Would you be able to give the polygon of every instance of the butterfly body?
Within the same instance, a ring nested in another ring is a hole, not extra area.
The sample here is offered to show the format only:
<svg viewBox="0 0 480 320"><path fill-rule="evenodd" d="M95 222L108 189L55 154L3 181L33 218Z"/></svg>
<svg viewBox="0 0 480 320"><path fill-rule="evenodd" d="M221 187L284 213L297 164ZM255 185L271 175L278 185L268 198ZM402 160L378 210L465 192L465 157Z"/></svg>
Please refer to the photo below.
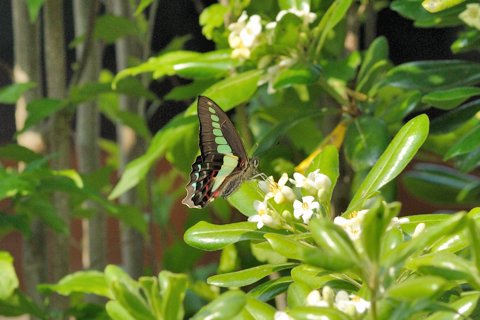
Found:
<svg viewBox="0 0 480 320"><path fill-rule="evenodd" d="M226 197L233 193L240 185L243 181L250 178L256 171L258 164L258 159L249 159L246 153L242 142L235 128L226 114L217 104L207 97L200 96L198 99L198 115L200 123L199 144L201 153L196 159L192 166L192 171L190 175L190 181L186 188L187 194L182 203L191 208L202 208L219 196Z"/></svg>

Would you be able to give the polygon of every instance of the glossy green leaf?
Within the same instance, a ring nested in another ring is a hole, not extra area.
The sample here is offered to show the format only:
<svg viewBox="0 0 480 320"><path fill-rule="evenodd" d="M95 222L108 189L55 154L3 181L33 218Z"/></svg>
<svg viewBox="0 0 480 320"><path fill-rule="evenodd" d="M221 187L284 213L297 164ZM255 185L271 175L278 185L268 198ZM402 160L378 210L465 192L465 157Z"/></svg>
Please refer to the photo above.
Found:
<svg viewBox="0 0 480 320"><path fill-rule="evenodd" d="M246 216L251 216L257 214L253 204L255 200L262 201L263 197L258 186L258 181L251 180L243 182L239 189L229 197L227 201L240 212Z"/></svg>
<svg viewBox="0 0 480 320"><path fill-rule="evenodd" d="M465 86L471 86L480 83L480 63L460 60L439 60L435 61L419 61L402 64L391 69L384 80L382 84L409 90L418 90L424 92L429 92L435 90L455 88Z"/></svg>
<svg viewBox="0 0 480 320"><path fill-rule="evenodd" d="M228 7L225 6L219 3L213 4L205 8L201 13L199 18L199 22L202 27L202 33L207 39L212 40L213 38L213 33L215 29L223 26L224 22L224 18L228 11Z"/></svg>
<svg viewBox="0 0 480 320"><path fill-rule="evenodd" d="M406 263L405 267L418 272L424 275L429 275L438 276L448 280L458 280L470 283L478 289L480 285L480 276L473 271L473 265L468 261L452 253L442 251L420 256L410 260Z"/></svg>
<svg viewBox="0 0 480 320"><path fill-rule="evenodd" d="M478 302L480 295L478 291L476 292L468 292L462 293L460 298L452 302L447 303L451 311L441 311L433 313L433 314L424 320L439 320L469 318L478 306Z"/></svg>
<svg viewBox="0 0 480 320"><path fill-rule="evenodd" d="M113 300L109 301L108 301L105 307L108 314L112 319L117 320L134 320L138 319L138 318L130 314L125 307L123 307L121 303L117 301Z"/></svg>
<svg viewBox="0 0 480 320"><path fill-rule="evenodd" d="M258 261L265 263L274 264L284 263L287 262L287 258L275 251L274 251L272 247L268 241L263 241L265 242L251 243L251 249L252 253Z"/></svg>
<svg viewBox="0 0 480 320"><path fill-rule="evenodd" d="M26 83L19 83L13 84L6 86L0 88L0 103L5 104L15 104L19 98L23 95L23 93L37 86L36 85L36 84L32 82L28 82Z"/></svg>
<svg viewBox="0 0 480 320"><path fill-rule="evenodd" d="M420 92L416 91L407 91L406 93L402 94L397 97L392 101L383 105L377 106L375 109L375 116L380 118L384 120L387 124L397 124L413 111L415 111L420 101L421 97Z"/></svg>
<svg viewBox="0 0 480 320"><path fill-rule="evenodd" d="M0 300L5 300L9 298L19 286L19 281L16 274L13 263L13 258L8 252L4 251L0 251L0 268L2 275L0 278Z"/></svg>
<svg viewBox="0 0 480 320"><path fill-rule="evenodd" d="M471 152L458 159L456 165L461 172L466 173L464 172L469 172L480 166L480 149Z"/></svg>
<svg viewBox="0 0 480 320"><path fill-rule="evenodd" d="M274 81L272 86L276 89L279 89L289 87L295 85L303 84L308 85L314 83L319 77L321 72L318 66L312 65L296 65L289 68L280 71Z"/></svg>
<svg viewBox="0 0 480 320"><path fill-rule="evenodd" d="M216 83L203 92L202 95L208 97L217 103L224 111L228 111L234 107L247 102L255 92L257 88L257 84L263 71L259 70L252 70L250 71L244 72L227 78ZM191 115L196 114L196 100L185 112L186 115Z"/></svg>
<svg viewBox="0 0 480 320"><path fill-rule="evenodd" d="M291 308L307 305L306 304L307 300L307 296L312 292L312 289L307 285L303 283L294 282L288 287L287 298L287 303L290 309Z"/></svg>
<svg viewBox="0 0 480 320"><path fill-rule="evenodd" d="M409 1L401 0L394 0L390 6L392 10L397 11L401 15L414 21L416 27L439 27L456 26L462 23L458 17L458 15L465 9L461 6L457 6L435 13L431 13L421 7L422 1L424 0L413 0Z"/></svg>
<svg viewBox="0 0 480 320"><path fill-rule="evenodd" d="M433 107L445 110L449 110L455 108L468 99L474 96L480 95L480 88L476 87L462 87L458 88L454 88L445 90L434 91L427 94L422 97L422 102L428 104L432 105Z"/></svg>
<svg viewBox="0 0 480 320"><path fill-rule="evenodd" d="M328 257L333 258L335 263L338 264L337 269L333 270L339 270L353 265L358 264L359 258L353 244L344 231L339 227L328 220L323 218L321 219L315 219L310 222L310 229L314 240L322 250L319 256L325 255L325 260L328 264Z"/></svg>
<svg viewBox="0 0 480 320"><path fill-rule="evenodd" d="M344 142L345 146L345 155L354 171L361 171L372 167L378 160L380 156L387 146L389 134L385 123L379 119L367 116L363 116L358 118L348 126L346 133Z"/></svg>
<svg viewBox="0 0 480 320"><path fill-rule="evenodd" d="M251 240L264 240L264 234L274 231L266 226L261 229L257 229L256 224L251 222L241 222L222 225L215 225L204 221L200 221L195 225L187 230L184 235L185 242L191 246L209 251L222 249L226 246L240 241Z"/></svg>
<svg viewBox="0 0 480 320"><path fill-rule="evenodd" d="M471 152L480 148L480 125L478 125L474 128L464 136L456 143L451 147L445 155L444 159L447 160L453 157L467 153Z"/></svg>
<svg viewBox="0 0 480 320"><path fill-rule="evenodd" d="M324 46L326 40L330 33L333 29L345 16L353 0L335 0L330 6L322 17L316 29L319 30L318 42L316 50L316 54L320 54Z"/></svg>
<svg viewBox="0 0 480 320"><path fill-rule="evenodd" d="M133 35L139 32L136 24L129 19L124 17L105 14L98 17L95 22L95 29L94 33L96 38L104 41L109 44L114 43L118 39L129 35Z"/></svg>
<svg viewBox="0 0 480 320"><path fill-rule="evenodd" d="M416 153L425 140L428 134L428 125L429 123L427 115L420 115L406 123L395 136L385 151L369 173L354 195L346 212L363 209L364 203L368 199L385 185L396 177L407 165Z"/></svg>
<svg viewBox="0 0 480 320"><path fill-rule="evenodd" d="M287 11L281 18L277 23L274 30L273 39L273 43L281 47L290 48L298 45L300 33L303 23L302 19L298 16L294 14Z"/></svg>
<svg viewBox="0 0 480 320"><path fill-rule="evenodd" d="M145 154L134 160L127 165L122 175L120 180L109 196L109 199L114 199L116 198L139 183L145 176L148 171L156 160L165 153L170 146L170 142L168 138L174 136L178 130L182 130L184 126L192 125L197 123L195 117L184 117L180 115L173 119L154 136Z"/></svg>
<svg viewBox="0 0 480 320"><path fill-rule="evenodd" d="M289 286L292 282L291 276L284 276L286 277L281 277L277 279L273 279L265 282L257 286L248 292L248 297L253 297L261 301L267 302L271 300L280 294L286 292Z"/></svg>
<svg viewBox="0 0 480 320"><path fill-rule="evenodd" d="M65 103L61 100L51 99L47 98L43 99L34 100L30 103L27 106L28 115L24 126L20 132L23 132L45 119L56 112L61 110L66 107Z"/></svg>
<svg viewBox="0 0 480 320"><path fill-rule="evenodd" d="M314 171L318 169L320 173L327 175L330 179L332 183L332 188L334 187L338 178L339 174L339 158L338 151L336 147L332 145L327 145L312 161L305 173L307 174Z"/></svg>
<svg viewBox="0 0 480 320"><path fill-rule="evenodd" d="M449 217L443 221L429 227L427 227L422 231L421 236L418 236L400 244L394 250L387 252L384 258L386 265L395 265L404 261L410 256L417 252L420 252L427 247L432 245L443 236L451 234L464 224L465 220L464 214L458 213Z"/></svg>
<svg viewBox="0 0 480 320"><path fill-rule="evenodd" d="M164 319L181 320L184 318L185 311L184 310L183 303L188 285L187 275L183 274L175 274L165 270L160 272L158 277L161 290L162 300L162 314Z"/></svg>
<svg viewBox="0 0 480 320"><path fill-rule="evenodd" d="M296 320L322 320L326 319L331 320L351 320L352 318L345 313L344 313L339 310L332 308L320 307L308 306L299 307L293 308L287 312L289 316Z"/></svg>
<svg viewBox="0 0 480 320"><path fill-rule="evenodd" d="M352 279L346 276L344 280L338 275L324 269L310 265L302 264L293 268L290 273L295 283L299 283L308 286L311 290L321 288L325 286L328 286L334 289L339 289L343 290L350 291L358 290L358 288L351 283L347 282Z"/></svg>
<svg viewBox="0 0 480 320"><path fill-rule="evenodd" d="M432 13L434 13L442 11L455 6L465 1L466 0L423 0L422 5L424 9Z"/></svg>
<svg viewBox="0 0 480 320"><path fill-rule="evenodd" d="M58 293L65 296L68 296L76 292L81 293L89 294L93 294L109 298L113 298L104 275L102 272L92 270L90 271L79 271L68 275L61 279L57 284L43 286Z"/></svg>
<svg viewBox="0 0 480 320"><path fill-rule="evenodd" d="M273 234L265 234L264 238L268 241L273 249L274 250L286 258L298 260L302 260L312 247L301 241L296 236L292 236L272 233Z"/></svg>
<svg viewBox="0 0 480 320"><path fill-rule="evenodd" d="M238 315L246 305L247 300L246 296L243 292L239 291L227 291L211 302L205 306L200 309L190 320L202 320L206 319L215 320L229 320Z"/></svg>
<svg viewBox="0 0 480 320"><path fill-rule="evenodd" d="M180 86L176 86L163 98L166 100L173 100L178 101L191 99L195 98L208 88L214 84L215 80L209 79L208 80L202 79L195 79L194 81L186 85Z"/></svg>
<svg viewBox="0 0 480 320"><path fill-rule="evenodd" d="M476 220L471 218L468 223L468 229L470 237L471 244L471 250L472 260L475 266L476 270L476 274L479 275L480 273L480 246L476 245L476 244L480 243L480 223ZM476 210L480 212L480 208L476 208L476 209L474 209L468 213L469 216Z"/></svg>
<svg viewBox="0 0 480 320"><path fill-rule="evenodd" d="M23 146L16 144L5 144L0 147L0 158L10 160L17 161L30 162L41 159L42 157L41 155Z"/></svg>
<svg viewBox="0 0 480 320"><path fill-rule="evenodd" d="M387 290L387 295L392 298L397 300L406 301L413 301L423 299L431 299L441 294L443 290L447 286L447 281L439 277L431 276L423 276L421 277L411 278L402 282L396 284L391 287Z"/></svg>
<svg viewBox="0 0 480 320"><path fill-rule="evenodd" d="M276 311L276 309L270 305L255 298L249 297L247 295L247 302L245 308L254 318L255 319L271 319L273 318Z"/></svg>
<svg viewBox="0 0 480 320"><path fill-rule="evenodd" d="M294 8L300 10L304 8L304 4L306 4L310 5L310 0L278 0L279 9L286 10Z"/></svg>
<svg viewBox="0 0 480 320"><path fill-rule="evenodd" d="M417 164L414 169L405 174L403 179L408 191L414 196L430 203L443 204L474 204L478 203L478 197L473 193L466 197L463 193L471 185L480 182L478 178L472 175L465 174L449 167L431 164Z"/></svg>
<svg viewBox="0 0 480 320"><path fill-rule="evenodd" d="M367 75L371 72L370 70L380 61L388 59L389 53L388 43L386 37L380 36L375 39L370 45L365 54L362 64L358 73L357 79L357 83L364 82ZM358 86L357 85L357 90L361 91Z"/></svg>
<svg viewBox="0 0 480 320"><path fill-rule="evenodd" d="M480 99L477 99L461 106L437 117L432 121L431 126L431 134L441 134L450 132L464 124L474 116L480 109Z"/></svg>
<svg viewBox="0 0 480 320"><path fill-rule="evenodd" d="M218 50L201 54L186 61L180 62L173 65L173 70L175 74L185 78L203 79L214 78L218 78L227 75L230 70L234 67L234 62L231 58L230 50ZM154 77L158 76L155 72Z"/></svg>
<svg viewBox="0 0 480 320"><path fill-rule="evenodd" d="M136 9L134 15L136 16L140 14L154 2L154 0L141 0Z"/></svg>
<svg viewBox="0 0 480 320"><path fill-rule="evenodd" d="M291 268L296 264L290 263L276 265L270 264L263 265L234 272L223 274L216 275L212 276L207 279L207 283L218 286L223 287L241 287L246 286L252 284L275 272Z"/></svg>
<svg viewBox="0 0 480 320"><path fill-rule="evenodd" d="M480 31L474 28L470 29L460 33L455 41L452 43L451 48L452 52L455 54L467 52L480 48Z"/></svg>

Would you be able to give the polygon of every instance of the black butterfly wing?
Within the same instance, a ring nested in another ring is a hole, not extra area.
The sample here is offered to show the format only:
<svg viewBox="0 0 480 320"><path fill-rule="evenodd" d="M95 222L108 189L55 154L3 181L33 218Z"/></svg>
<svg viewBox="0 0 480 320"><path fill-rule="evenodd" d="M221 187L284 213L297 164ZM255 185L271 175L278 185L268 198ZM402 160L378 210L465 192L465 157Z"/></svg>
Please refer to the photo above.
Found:
<svg viewBox="0 0 480 320"><path fill-rule="evenodd" d="M198 100L198 115L200 123L199 144L201 152L192 166L192 171L190 175L190 181L186 188L188 193L182 202L191 208L202 208L217 197L221 195L226 196L233 192L240 183L242 179L242 174L248 165L248 159L242 142L234 126L226 114L217 104L207 97L200 96Z"/></svg>

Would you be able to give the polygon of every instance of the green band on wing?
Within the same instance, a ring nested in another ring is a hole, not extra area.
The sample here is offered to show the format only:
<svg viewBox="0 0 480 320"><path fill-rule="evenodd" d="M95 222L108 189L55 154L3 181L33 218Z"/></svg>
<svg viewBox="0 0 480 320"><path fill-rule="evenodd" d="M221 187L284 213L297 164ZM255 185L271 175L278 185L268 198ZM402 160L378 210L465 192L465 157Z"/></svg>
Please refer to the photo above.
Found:
<svg viewBox="0 0 480 320"><path fill-rule="evenodd" d="M225 138L223 137L216 137L215 139L215 143L217 143L219 145L226 145L228 144Z"/></svg>
<svg viewBox="0 0 480 320"><path fill-rule="evenodd" d="M219 117L213 114L211 116L211 120L215 122L218 122L219 121Z"/></svg>
<svg viewBox="0 0 480 320"><path fill-rule="evenodd" d="M219 129L220 128L220 124L217 122L212 122L212 127L214 128L218 128Z"/></svg>
<svg viewBox="0 0 480 320"><path fill-rule="evenodd" d="M214 109L211 107L209 107L209 111L213 114L215 114L215 109Z"/></svg>
<svg viewBox="0 0 480 320"><path fill-rule="evenodd" d="M213 134L217 137L222 137L223 135L222 131L219 129L213 129Z"/></svg>
<svg viewBox="0 0 480 320"><path fill-rule="evenodd" d="M217 175L215 179L215 182L213 186L212 191L213 192L220 187L223 182L227 176L229 176L237 166L238 164L238 160L239 158L232 154L226 154L223 158L223 162L222 166Z"/></svg>

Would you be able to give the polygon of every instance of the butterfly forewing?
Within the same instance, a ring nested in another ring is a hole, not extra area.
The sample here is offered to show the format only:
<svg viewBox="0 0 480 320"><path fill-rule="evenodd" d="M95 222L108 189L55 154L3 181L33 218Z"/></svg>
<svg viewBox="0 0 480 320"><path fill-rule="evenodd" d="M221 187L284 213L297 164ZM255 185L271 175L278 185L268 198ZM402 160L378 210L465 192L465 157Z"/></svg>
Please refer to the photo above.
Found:
<svg viewBox="0 0 480 320"><path fill-rule="evenodd" d="M214 102L206 97L200 96L198 100L198 115L200 123L199 143L201 154L192 166L192 171L190 177L190 181L186 188L187 190L187 197L181 202L192 208L202 208L217 197L221 195L226 196L233 192L243 180L243 175L248 168L249 162L241 140L235 128L230 120L223 110Z"/></svg>

